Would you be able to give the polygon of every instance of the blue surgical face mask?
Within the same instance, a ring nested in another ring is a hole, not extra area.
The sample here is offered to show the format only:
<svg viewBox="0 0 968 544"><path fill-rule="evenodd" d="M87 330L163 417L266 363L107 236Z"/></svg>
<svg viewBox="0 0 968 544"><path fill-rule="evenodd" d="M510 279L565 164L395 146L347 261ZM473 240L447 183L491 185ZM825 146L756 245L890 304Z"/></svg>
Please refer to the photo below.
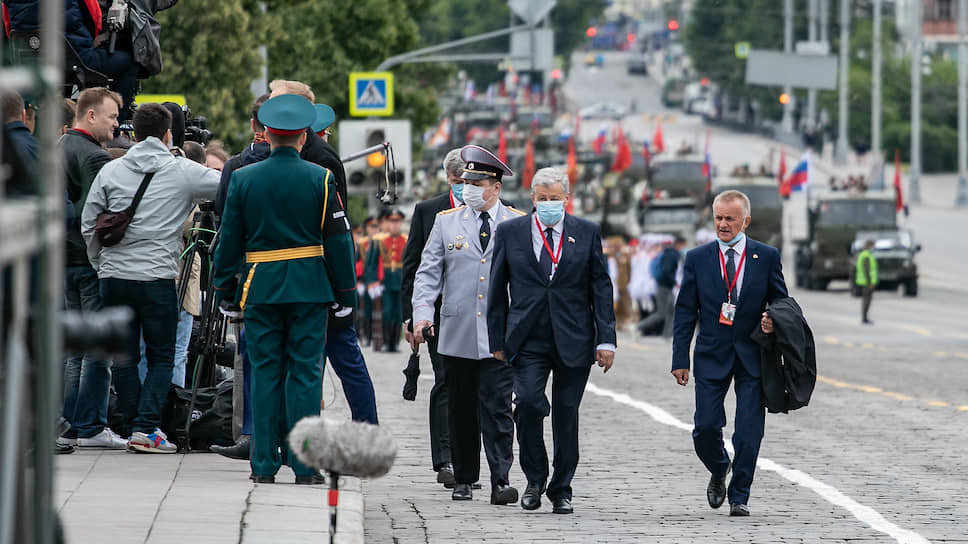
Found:
<svg viewBox="0 0 968 544"><path fill-rule="evenodd" d="M564 207L565 201L561 200L555 200L551 201L540 201L535 204L539 220L545 225L552 226L558 223L562 218L564 214Z"/></svg>
<svg viewBox="0 0 968 544"><path fill-rule="evenodd" d="M465 186L466 185L462 183L458 184L454 183L456 184L451 185L451 190L453 195L458 201L463 202L463 191Z"/></svg>
<svg viewBox="0 0 968 544"><path fill-rule="evenodd" d="M719 243L724 246L730 246L735 244L739 242L745 238L745 234L743 232L739 232L731 241L725 242L719 239Z"/></svg>

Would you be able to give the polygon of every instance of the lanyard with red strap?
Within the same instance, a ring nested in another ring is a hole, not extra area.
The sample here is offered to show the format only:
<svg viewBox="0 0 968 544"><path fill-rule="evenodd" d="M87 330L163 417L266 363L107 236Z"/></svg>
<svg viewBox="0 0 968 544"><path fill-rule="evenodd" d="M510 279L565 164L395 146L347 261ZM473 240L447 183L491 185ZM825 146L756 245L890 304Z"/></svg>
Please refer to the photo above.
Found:
<svg viewBox="0 0 968 544"><path fill-rule="evenodd" d="M728 282L725 264L725 259L722 251L719 251L719 254L724 282L726 284L727 292L727 302L731 302L731 294L734 287L735 287L744 263L745 262L746 248L744 250L740 257L740 260L733 278L732 282Z"/></svg>
<svg viewBox="0 0 968 544"><path fill-rule="evenodd" d="M453 195L453 191L449 191L449 196L450 206L452 209L457 207L456 203L455 205L455 200Z"/></svg>
<svg viewBox="0 0 968 544"><path fill-rule="evenodd" d="M562 240L559 240L559 246L558 244L557 254L554 253L542 229L537 217L535 217L535 223L538 228L541 235L544 246L550 257L554 266L558 265L563 245Z"/></svg>

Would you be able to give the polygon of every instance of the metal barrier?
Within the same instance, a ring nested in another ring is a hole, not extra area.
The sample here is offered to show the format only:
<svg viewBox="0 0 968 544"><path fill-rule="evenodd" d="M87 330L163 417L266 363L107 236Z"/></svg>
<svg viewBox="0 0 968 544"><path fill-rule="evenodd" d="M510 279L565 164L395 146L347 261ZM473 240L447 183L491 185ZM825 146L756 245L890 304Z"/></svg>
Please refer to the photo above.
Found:
<svg viewBox="0 0 968 544"><path fill-rule="evenodd" d="M6 323L0 313L0 330L6 340L0 348L0 375L4 381L0 399L0 544L25 543L52 544L55 538L56 526L52 503L54 425L61 403L62 366L60 316L64 267L64 185L60 154L56 146L61 124L60 90L64 53L61 47L44 47L37 67L0 66L0 88L21 92L28 89L41 89L43 93L37 130L39 135L38 196L5 200L2 179L0 183L0 275L9 286L10 300L3 301L4 289L0 289L0 308L5 302L12 311ZM63 0L40 0L42 39L49 44L63 41ZM3 35L0 31L0 51L4 51Z"/></svg>

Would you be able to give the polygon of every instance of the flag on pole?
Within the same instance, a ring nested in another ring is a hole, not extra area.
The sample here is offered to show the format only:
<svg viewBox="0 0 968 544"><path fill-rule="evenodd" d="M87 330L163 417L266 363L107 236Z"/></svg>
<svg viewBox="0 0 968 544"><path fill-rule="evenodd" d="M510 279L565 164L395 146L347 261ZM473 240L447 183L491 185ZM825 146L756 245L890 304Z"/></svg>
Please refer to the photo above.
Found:
<svg viewBox="0 0 968 544"><path fill-rule="evenodd" d="M448 143L450 139L451 129L451 117L444 117L429 140L427 145L430 147L439 147Z"/></svg>
<svg viewBox="0 0 968 544"><path fill-rule="evenodd" d="M626 137L620 125L616 129L616 151L613 163L611 167L611 171L616 172L621 172L627 169L632 164L631 152Z"/></svg>
<svg viewBox="0 0 968 544"><path fill-rule="evenodd" d="M662 153L664 150L664 143L662 130L661 123L658 123L656 130L652 139L652 146L655 153Z"/></svg>
<svg viewBox="0 0 968 544"><path fill-rule="evenodd" d="M506 130L503 124L498 127L498 157L502 162L507 163L507 143Z"/></svg>
<svg viewBox="0 0 968 544"><path fill-rule="evenodd" d="M778 185L782 185L784 179L786 175L787 166L786 165L785 153L785 149L781 148L777 179Z"/></svg>
<svg viewBox="0 0 968 544"><path fill-rule="evenodd" d="M649 140L647 138L643 140L642 154L645 164L646 169L650 168L651 156L649 144Z"/></svg>
<svg viewBox="0 0 968 544"><path fill-rule="evenodd" d="M808 149L803 155L801 159L794 168L789 176L783 182L780 186L779 191L780 195L784 197L789 197L792 191L799 191L804 189L807 185L809 177L809 170L810 154Z"/></svg>
<svg viewBox="0 0 968 544"><path fill-rule="evenodd" d="M602 126L593 142L592 146L595 153L599 154L603 153L605 144L607 140L607 130L605 126Z"/></svg>
<svg viewBox="0 0 968 544"><path fill-rule="evenodd" d="M574 135L569 138L568 144L567 167L567 173L570 183L573 185L577 178L578 173L577 168L576 145Z"/></svg>
<svg viewBox="0 0 968 544"><path fill-rule="evenodd" d="M711 192L711 165L709 151L709 144L710 132L707 128L704 155L705 156L702 168L702 173L706 180L706 191L707 193Z"/></svg>
<svg viewBox="0 0 968 544"><path fill-rule="evenodd" d="M528 137L526 145L524 167L521 180L521 187L527 189L531 188L531 182L536 170L535 162L533 141L531 137Z"/></svg>
<svg viewBox="0 0 968 544"><path fill-rule="evenodd" d="M894 185L896 200L896 211L901 211L904 207L901 182L901 172L900 153L899 149L895 149L895 154L894 165L895 169L894 178Z"/></svg>

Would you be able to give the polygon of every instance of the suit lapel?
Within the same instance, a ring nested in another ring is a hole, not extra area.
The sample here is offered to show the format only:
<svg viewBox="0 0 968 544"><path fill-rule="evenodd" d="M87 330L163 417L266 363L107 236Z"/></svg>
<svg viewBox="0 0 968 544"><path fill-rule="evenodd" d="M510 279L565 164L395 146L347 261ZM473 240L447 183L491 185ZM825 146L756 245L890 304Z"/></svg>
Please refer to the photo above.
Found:
<svg viewBox="0 0 968 544"><path fill-rule="evenodd" d="M577 222L573 216L566 214L563 220L563 226L561 236L559 243L562 244L558 265L554 275L553 279L557 279L562 272L567 268L568 264L574 261L576 249L575 247L576 243L569 242L569 237L576 239ZM554 249L555 253L559 253L557 245Z"/></svg>
<svg viewBox="0 0 968 544"><path fill-rule="evenodd" d="M742 304L745 298L743 293L748 293L748 287L752 281L752 276L759 273L758 258L754 258L754 255L758 255L758 243L747 237L746 248L746 254L743 265L744 275L738 298L737 308Z"/></svg>
<svg viewBox="0 0 968 544"><path fill-rule="evenodd" d="M547 282L547 276L541 269L538 261L534 254L533 245L533 232L535 217L533 213L528 215L527 229L522 229L520 233L522 246L525 248L531 264L533 268L540 278L542 278Z"/></svg>

